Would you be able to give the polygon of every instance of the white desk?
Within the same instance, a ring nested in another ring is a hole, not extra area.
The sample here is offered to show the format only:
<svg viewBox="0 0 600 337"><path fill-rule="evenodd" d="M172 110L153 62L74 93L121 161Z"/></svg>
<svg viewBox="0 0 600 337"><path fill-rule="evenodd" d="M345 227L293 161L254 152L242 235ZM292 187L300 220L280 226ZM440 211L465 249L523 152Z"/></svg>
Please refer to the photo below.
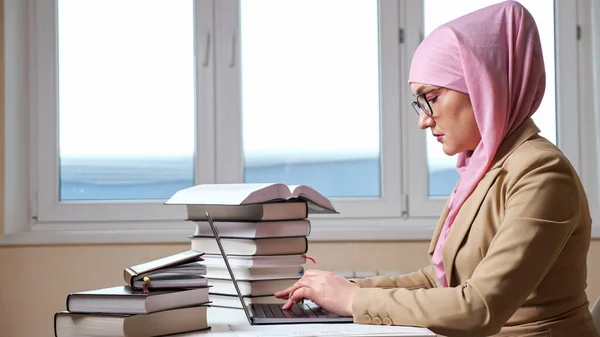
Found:
<svg viewBox="0 0 600 337"><path fill-rule="evenodd" d="M282 325L270 325L252 326L249 324L243 311L239 309L229 309L210 307L208 310L208 322L212 330L182 334L176 335L180 337L202 337L221 336L225 337L238 336L248 337L255 336L273 337L278 336L381 336L431 337L437 335L427 329L421 328L368 325L352 324L347 323L343 324L304 324Z"/></svg>

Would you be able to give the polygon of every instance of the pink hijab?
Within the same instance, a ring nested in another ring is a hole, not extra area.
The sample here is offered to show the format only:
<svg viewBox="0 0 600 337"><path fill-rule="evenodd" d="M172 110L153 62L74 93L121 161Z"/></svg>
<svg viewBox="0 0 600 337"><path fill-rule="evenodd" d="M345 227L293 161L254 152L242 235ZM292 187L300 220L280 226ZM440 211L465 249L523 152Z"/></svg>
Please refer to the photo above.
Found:
<svg viewBox="0 0 600 337"><path fill-rule="evenodd" d="M539 34L533 16L517 1L506 1L473 12L442 25L430 34L418 47L412 60L409 83L415 82L443 87L469 94L482 139L474 151L460 153L456 165L461 181L450 197L449 212L439 236L432 258L435 273L442 286L448 286L442 259L442 249L456 216L460 209L487 171L502 141L537 110L543 97L545 88L545 71Z"/></svg>

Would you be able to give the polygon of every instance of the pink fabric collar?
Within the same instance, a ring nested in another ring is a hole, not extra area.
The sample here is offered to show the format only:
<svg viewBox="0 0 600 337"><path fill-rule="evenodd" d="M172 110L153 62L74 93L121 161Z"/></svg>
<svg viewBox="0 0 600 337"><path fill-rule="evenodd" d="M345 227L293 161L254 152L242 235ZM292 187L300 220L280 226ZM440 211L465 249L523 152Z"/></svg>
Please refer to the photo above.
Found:
<svg viewBox="0 0 600 337"><path fill-rule="evenodd" d="M437 28L419 45L412 59L409 81L443 87L469 94L482 140L474 151L459 153L456 167L462 180L450 197L449 212L439 236L432 259L435 271L441 285L448 286L442 259L442 249L459 210L486 172L499 146L506 137L537 110L544 96L546 78L539 34L534 20L529 12L517 1L505 1L462 16Z"/></svg>

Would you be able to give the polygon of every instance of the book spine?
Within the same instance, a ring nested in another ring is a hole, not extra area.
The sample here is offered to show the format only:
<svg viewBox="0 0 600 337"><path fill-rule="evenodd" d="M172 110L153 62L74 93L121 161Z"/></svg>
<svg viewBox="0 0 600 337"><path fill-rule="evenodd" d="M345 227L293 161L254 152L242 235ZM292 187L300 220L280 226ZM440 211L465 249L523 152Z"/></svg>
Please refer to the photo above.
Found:
<svg viewBox="0 0 600 337"><path fill-rule="evenodd" d="M308 238L306 237L304 237L305 243L305 249L303 253L304 254L306 254L308 251Z"/></svg>
<svg viewBox="0 0 600 337"><path fill-rule="evenodd" d="M137 273L131 269L130 268L126 268L125 270L124 268L124 279L127 284L131 287L133 288L133 283L134 277L138 276L137 275Z"/></svg>
<svg viewBox="0 0 600 337"><path fill-rule="evenodd" d="M70 308L69 304L70 300L70 298L72 294L68 294L66 298L66 310L70 312L71 311Z"/></svg>
<svg viewBox="0 0 600 337"><path fill-rule="evenodd" d="M57 319L58 317L61 313L58 312L54 314L54 336L56 337L60 337L58 336L57 327Z"/></svg>

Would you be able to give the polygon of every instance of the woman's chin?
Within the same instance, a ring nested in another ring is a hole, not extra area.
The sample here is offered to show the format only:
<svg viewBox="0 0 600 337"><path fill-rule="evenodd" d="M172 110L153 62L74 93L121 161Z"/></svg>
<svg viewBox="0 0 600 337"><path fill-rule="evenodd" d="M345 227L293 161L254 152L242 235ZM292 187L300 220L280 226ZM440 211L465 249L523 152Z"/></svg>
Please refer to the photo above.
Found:
<svg viewBox="0 0 600 337"><path fill-rule="evenodd" d="M455 148L445 143L443 143L443 151L446 155L451 156L453 156L457 154L458 152Z"/></svg>

